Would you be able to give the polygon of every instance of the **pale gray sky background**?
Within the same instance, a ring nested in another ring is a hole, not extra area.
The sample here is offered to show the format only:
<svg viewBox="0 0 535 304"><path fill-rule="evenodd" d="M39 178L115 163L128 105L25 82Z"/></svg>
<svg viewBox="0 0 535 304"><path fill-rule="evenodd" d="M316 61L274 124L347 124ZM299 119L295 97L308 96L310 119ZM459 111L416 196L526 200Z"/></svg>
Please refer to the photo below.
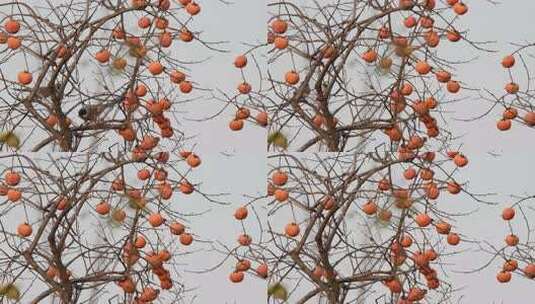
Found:
<svg viewBox="0 0 535 304"><path fill-rule="evenodd" d="M203 191L215 193L224 192L231 194L224 198L233 204L229 206L213 206L212 210L205 215L192 219L192 227L208 240L218 241L230 247L237 245L237 236L242 233L241 224L233 218L234 209L248 202L242 194L258 196L263 195L265 191L265 183L266 167L264 154L240 153L230 157L212 153L204 156L202 168L199 168L198 179L203 181ZM189 273L184 274L184 279L190 285L198 285L199 289L191 294L197 296L195 303L250 304L266 302L266 281L247 274L242 284L234 284L229 281L228 276L235 266L236 261L231 258L221 267L215 271L203 274ZM183 268L195 271L199 270L198 265L211 268L222 261L223 255L207 252L201 252L200 254L187 258L185 262L191 261L190 265ZM258 225L251 215L246 222L247 232L253 237L258 234ZM187 203L196 204L195 200L191 200ZM261 206L255 204L255 208L261 209ZM200 203L203 198L198 198Z"/></svg>

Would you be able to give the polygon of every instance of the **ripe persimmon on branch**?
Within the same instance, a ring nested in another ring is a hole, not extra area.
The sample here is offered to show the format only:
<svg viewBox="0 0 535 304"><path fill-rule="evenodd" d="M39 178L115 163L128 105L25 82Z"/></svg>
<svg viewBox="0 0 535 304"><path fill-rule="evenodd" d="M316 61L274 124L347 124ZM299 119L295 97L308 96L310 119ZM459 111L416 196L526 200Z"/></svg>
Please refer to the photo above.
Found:
<svg viewBox="0 0 535 304"><path fill-rule="evenodd" d="M535 279L535 243L531 235L535 228L532 219L534 215L534 211L532 205L535 200L535 196L518 197L508 206L503 209L501 213L501 219L506 223L507 231L504 235L503 244L494 244L486 242L482 249L486 252L492 255L492 259L482 267L491 267L496 268L496 259L499 263L496 278L499 283L509 283L512 279L514 274L527 279L531 280Z"/></svg>
<svg viewBox="0 0 535 304"><path fill-rule="evenodd" d="M239 224L241 230L237 236L235 243L228 244L220 242L213 248L225 258L208 271L217 268L222 267L227 260L233 260L235 266L230 271L228 278L232 283L241 283L245 280L250 280L250 277L255 277L259 279L264 280L269 276L269 269L263 250L269 245L263 241L262 234L262 227L266 224L267 216L263 207L263 197L249 200L247 203L236 208L232 215L233 219ZM259 228L260 235L255 234L256 228L252 226L255 218Z"/></svg>
<svg viewBox="0 0 535 304"><path fill-rule="evenodd" d="M201 164L201 159L195 153L185 152L180 156L164 152L152 152L141 159L109 154L24 155L20 154L0 156L2 177L0 191L2 197L0 219L0 239L2 246L0 261L2 272L0 281L2 298L16 300L25 303L83 303L91 302L114 303L179 303L188 302L185 297L186 286L180 276L179 258L194 252L188 248L197 247L195 242L204 238L190 228L190 220L194 218L191 207L176 204L178 197L187 203L189 196L193 195L198 203L223 203L218 194L205 194L196 182L193 171Z"/></svg>
<svg viewBox="0 0 535 304"><path fill-rule="evenodd" d="M422 150L406 153L387 152L319 154L277 154L269 157L268 207L269 213L261 234L250 236L247 243L248 250L240 253L239 259L262 262L269 271L270 286L268 291L269 303L362 303L370 301L381 303L413 303L425 299L430 303L445 303L451 299L453 288L447 280L448 256L455 253L458 245L468 240L468 236L455 228L455 221L461 214L449 212L444 203L448 194L473 196L455 176L469 161L459 152L433 152ZM256 204L267 197L251 198L249 205ZM241 220L242 210L236 210Z"/></svg>
<svg viewBox="0 0 535 304"><path fill-rule="evenodd" d="M91 144L111 146L119 142L138 144L144 136L160 136L167 141L170 150L186 137L178 128L177 114L182 105L197 98L194 92L203 85L190 78L191 66L205 60L201 52L195 52L195 56L185 56L185 51L198 45L210 52L219 52L219 42L207 41L195 19L202 11L199 3L189 0L141 0L101 1L77 0L45 2L16 0L0 3L0 99L3 103L0 107L2 150L10 148L28 151L86 151Z"/></svg>
<svg viewBox="0 0 535 304"><path fill-rule="evenodd" d="M509 80L504 86L504 91L500 92L492 92L488 91L489 95L486 99L490 100L496 106L503 108L502 118L497 121L497 128L501 131L506 131L511 129L513 121L529 127L535 127L535 102L534 104L535 93L533 86L534 84L531 67L534 62L531 51L535 48L535 43L522 45L516 45L516 49L511 53L502 58L501 65L507 72Z"/></svg>
<svg viewBox="0 0 535 304"><path fill-rule="evenodd" d="M416 135L442 140L448 137L446 127L436 119L446 110L448 102L456 99L462 87L468 88L454 72L458 63L441 47L453 43L469 47L479 52L485 51L482 44L470 40L465 31L457 26L459 20L469 15L469 6L463 2L455 0L443 2L434 0L344 1L335 0L326 2L276 1L268 4L270 15L267 42L254 46L236 59L237 67L246 69L245 60L257 52L267 53L267 68L261 72L262 80L258 83L249 83L246 78L247 89L242 91L243 83L237 89L252 98L239 99L231 98L226 99L238 108L268 114L261 120L264 124L269 121L269 150L312 151L353 151L368 138L384 138L384 132L392 141L406 143L411 136ZM229 128L235 130L243 128L244 117L237 113Z"/></svg>

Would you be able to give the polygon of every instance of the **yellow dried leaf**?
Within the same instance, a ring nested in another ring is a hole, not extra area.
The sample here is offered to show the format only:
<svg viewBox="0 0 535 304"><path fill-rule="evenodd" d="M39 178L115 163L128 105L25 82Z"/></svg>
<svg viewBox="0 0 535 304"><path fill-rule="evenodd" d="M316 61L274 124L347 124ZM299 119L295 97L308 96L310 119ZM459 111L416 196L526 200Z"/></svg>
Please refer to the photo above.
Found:
<svg viewBox="0 0 535 304"><path fill-rule="evenodd" d="M20 292L18 288L13 284L7 284L9 285L0 286L0 296L2 296L8 299L13 300L19 300L20 298Z"/></svg>
<svg viewBox="0 0 535 304"><path fill-rule="evenodd" d="M287 149L288 145L288 141L285 135L280 132L281 131L277 131L272 133L268 136L268 144L272 144L278 147L285 149Z"/></svg>

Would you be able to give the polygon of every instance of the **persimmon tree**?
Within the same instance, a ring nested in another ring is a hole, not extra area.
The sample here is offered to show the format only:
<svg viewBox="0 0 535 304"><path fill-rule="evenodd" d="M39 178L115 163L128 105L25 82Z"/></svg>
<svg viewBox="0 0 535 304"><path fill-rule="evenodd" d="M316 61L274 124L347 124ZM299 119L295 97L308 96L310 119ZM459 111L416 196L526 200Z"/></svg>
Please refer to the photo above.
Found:
<svg viewBox="0 0 535 304"><path fill-rule="evenodd" d="M247 206L258 206L262 200L267 200L268 218L260 222L264 227L259 235L248 236L245 251L230 251L237 259L252 261L268 271L269 285L268 293L269 303L362 303L370 301L380 303L414 303L425 300L431 303L443 303L449 300L454 287L448 281L448 256L456 253L464 241L470 241L469 235L455 229L455 222L461 214L449 211L445 201L460 199L458 195L481 199L466 190L462 181L458 181L456 176L468 162L467 157L456 151L433 152L423 149L405 153L392 153L388 150L372 152L321 154L276 154L269 157L268 197L252 197ZM244 209L236 210L237 218L243 220Z"/></svg>
<svg viewBox="0 0 535 304"><path fill-rule="evenodd" d="M236 80L236 87L215 93L191 76L196 63L206 63L199 49L211 53L222 52L220 41L208 39L197 19L204 7L192 0L105 0L29 1L11 0L0 4L0 151L69 152L53 154L0 154L0 209L0 266L0 299L36 303L46 301L64 303L107 302L112 303L185 303L189 284L181 279L180 257L190 253L198 240L208 243L225 258L215 268L232 259L227 279L236 284L257 278L267 284L268 303L455 303L455 282L449 281L449 259L468 243L480 243L455 225L464 215L449 208L446 201L466 198L486 204L482 197L471 192L460 171L470 162L451 127L450 103L462 103L471 86L455 71L464 62L454 57L452 45L484 54L487 44L472 40L462 21L470 16L470 4L460 0L278 1L268 2L267 38L246 45L229 66L228 76ZM229 245L220 240L213 244L188 227L189 209L173 202L194 195L207 203L223 203L219 195L204 193L192 174L203 161L187 148L195 145L180 127L185 106L205 98L197 93L212 92L210 103L224 106L200 120L219 116L232 107L228 128L236 133L251 124L266 129L269 168L266 194L247 195L239 208L225 219L236 221L236 241ZM501 245L482 242L493 258L485 267L500 259L496 279L504 284L515 274L530 279L535 278L535 246L531 236L534 196L516 197L501 214L508 230ZM503 113L496 123L499 131L509 131L513 123L535 127L531 66L533 43L519 45L500 62L508 77L503 91L486 90L482 97ZM312 152L319 154L293 154L287 151Z"/></svg>
<svg viewBox="0 0 535 304"><path fill-rule="evenodd" d="M277 1L268 4L270 14L267 41L254 45L236 57L234 65L241 73L236 93L224 95L220 100L237 108L229 126L232 131L240 131L248 120L268 129L268 149L299 151L350 151L355 154L316 155L305 162L306 156L287 154L274 156L273 174L267 193L272 200L262 236L246 235L246 250L230 251L238 261L247 260L267 268L270 281L268 295L272 302L304 303L313 299L325 303L356 303L373 299L379 303L411 303L423 300L440 303L448 300L453 289L446 280L447 269L439 275L451 251L446 244L455 245L465 236L451 228L457 214L451 214L440 203L445 189L452 194L464 193L477 201L481 199L465 190L453 177L459 167L466 166L467 158L454 147L454 132L448 128L447 107L450 102L462 101L461 89L471 88L453 73L460 63L442 49L445 44L465 45L477 52L485 52L484 44L472 41L458 20L469 16L469 6L461 1L331 1L325 2L295 1ZM238 264L233 274L237 282L243 280L244 274ZM384 224L377 233L370 233L375 227L371 222ZM258 63L262 55L268 63L265 67ZM253 198L248 206L255 205L260 198ZM255 71L261 79L253 79Z"/></svg>
<svg viewBox="0 0 535 304"><path fill-rule="evenodd" d="M230 126L234 130L240 130L248 116L241 115L244 111L256 113L256 122L262 125L269 124L268 143L270 150L311 151L352 151L369 138L406 143L410 137L416 135L442 141L449 136L441 115L446 112L448 103L458 99L463 87L468 88L459 75L455 75L455 69L460 63L443 46L450 44L471 48L476 52L485 52L483 44L470 39L459 20L470 17L469 6L461 1L410 0L392 1L347 1L337 0L324 2L294 1L275 1L268 4L270 16L266 42L253 46L236 58L235 66L243 70L258 70L262 80L253 83L246 74L237 82L238 93L223 99L237 107L238 111ZM246 58L255 59L264 55L267 66L247 65Z"/></svg>
<svg viewBox="0 0 535 304"><path fill-rule="evenodd" d="M514 274L531 280L535 278L535 242L531 235L535 227L533 221L535 196L531 195L514 195L502 211L501 218L507 228L504 234L503 243L497 244L485 242L484 250L493 256L492 260L484 266L496 267L496 260L499 261L496 279L502 283L510 282ZM493 107L486 113L493 113L496 106L502 113L496 124L497 129L502 132L507 132L506 135L511 135L515 133L515 128L512 128L513 124L533 129L535 125L535 105L534 101L535 93L533 87L534 83L532 73L534 43L520 44L515 44L512 52L503 57L500 67L506 71L507 79L502 91L497 91L487 89L484 98L491 103Z"/></svg>
<svg viewBox="0 0 535 304"><path fill-rule="evenodd" d="M15 1L0 3L0 81L2 150L17 149L28 151L86 151L90 145L109 147L119 143L129 146L137 145L145 136L161 136L170 150L188 138L180 129L182 107L197 98L202 85L190 76L194 64L204 62L210 53L221 51L220 43L209 39L196 19L202 12L201 4L190 0L150 0L94 1L84 0L54 1Z"/></svg>
<svg viewBox="0 0 535 304"><path fill-rule="evenodd" d="M193 254L198 241L209 242L189 227L195 216L190 205L193 199L198 204L222 204L220 194L206 194L196 179L194 171L202 162L197 154L183 151L180 155L154 151L139 159L110 153L94 154L31 155L17 154L1 156L2 178L0 192L2 197L0 219L1 250L0 255L1 274L0 283L1 298L26 303L86 303L90 302L121 303L187 303L186 292L192 286L181 279L180 257Z"/></svg>

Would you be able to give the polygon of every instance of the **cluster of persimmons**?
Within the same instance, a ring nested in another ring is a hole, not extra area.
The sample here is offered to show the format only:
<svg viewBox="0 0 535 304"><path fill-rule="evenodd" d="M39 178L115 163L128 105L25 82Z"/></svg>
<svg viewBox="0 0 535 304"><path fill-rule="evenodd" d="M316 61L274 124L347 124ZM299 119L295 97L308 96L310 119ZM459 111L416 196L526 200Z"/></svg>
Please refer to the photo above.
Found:
<svg viewBox="0 0 535 304"><path fill-rule="evenodd" d="M531 279L535 278L535 262L529 260L529 258L524 261L522 260L526 265L519 265L519 261L514 257L514 251L510 256L504 255L507 257L504 263L502 269L498 273L496 277L498 281L502 283L506 283L510 281L512 277L512 273L516 271L520 271L525 277ZM520 240L518 236L513 233L506 235L504 240L507 247L515 249L519 246ZM505 207L502 212L502 219L505 221L512 221L514 218L516 213L514 207ZM529 251L529 247L526 247L528 255L530 255Z"/></svg>
<svg viewBox="0 0 535 304"><path fill-rule="evenodd" d="M514 82L511 71L511 81L504 86L504 89L507 95L502 97L505 105L505 108L503 112L502 117L497 123L497 128L502 131L506 131L510 129L512 125L512 121L516 120L530 127L535 127L535 110L530 106L529 101L531 97L529 94L520 92L520 87L518 83ZM514 68L516 61L514 55L506 55L500 64L506 69L510 70ZM517 105L514 100L507 104L505 98L510 95L514 99L529 99L526 103Z"/></svg>

